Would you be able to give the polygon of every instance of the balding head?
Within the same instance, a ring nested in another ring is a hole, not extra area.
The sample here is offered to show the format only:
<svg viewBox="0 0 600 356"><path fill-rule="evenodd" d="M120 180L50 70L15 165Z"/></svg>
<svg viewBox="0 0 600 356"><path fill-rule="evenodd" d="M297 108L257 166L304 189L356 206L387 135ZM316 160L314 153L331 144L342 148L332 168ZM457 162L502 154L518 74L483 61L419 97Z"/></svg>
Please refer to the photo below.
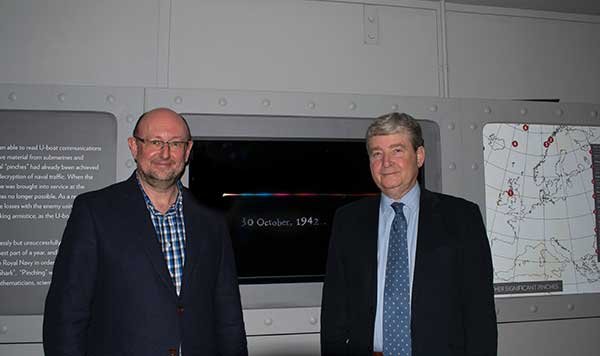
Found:
<svg viewBox="0 0 600 356"><path fill-rule="evenodd" d="M137 174L144 188L153 188L164 191L174 189L177 182L183 173L193 145L188 125L182 116L168 108L158 108L147 112L141 116L136 125L132 136L128 140L128 145L137 164Z"/></svg>
<svg viewBox="0 0 600 356"><path fill-rule="evenodd" d="M140 134L139 130L141 125L149 118L158 115L162 116L163 115L175 117L182 121L185 127L187 134L187 139L190 140L191 138L191 133L187 122L184 117L169 108L165 108L161 107L162 108L156 108L146 112L141 115L138 120L133 130L133 136L139 136Z"/></svg>

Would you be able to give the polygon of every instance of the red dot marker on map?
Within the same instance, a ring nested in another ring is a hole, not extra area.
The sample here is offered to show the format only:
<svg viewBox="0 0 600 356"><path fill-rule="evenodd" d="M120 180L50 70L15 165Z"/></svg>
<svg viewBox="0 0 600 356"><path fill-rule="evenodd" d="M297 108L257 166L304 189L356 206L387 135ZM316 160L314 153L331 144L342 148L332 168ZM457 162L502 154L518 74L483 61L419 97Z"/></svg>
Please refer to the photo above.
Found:
<svg viewBox="0 0 600 356"><path fill-rule="evenodd" d="M554 138L551 136L550 136L547 141L550 143L554 142Z"/></svg>
<svg viewBox="0 0 600 356"><path fill-rule="evenodd" d="M546 142L543 143L545 144L543 144L545 148L548 148L550 144L547 140Z"/></svg>
<svg viewBox="0 0 600 356"><path fill-rule="evenodd" d="M512 140L512 146L516 148L518 145L518 141L514 140L513 142Z"/></svg>
<svg viewBox="0 0 600 356"><path fill-rule="evenodd" d="M527 124L524 124L522 127L524 131L528 131L529 127Z"/></svg>
<svg viewBox="0 0 600 356"><path fill-rule="evenodd" d="M508 189L507 192L508 196L511 197L515 194L514 193L512 189Z"/></svg>

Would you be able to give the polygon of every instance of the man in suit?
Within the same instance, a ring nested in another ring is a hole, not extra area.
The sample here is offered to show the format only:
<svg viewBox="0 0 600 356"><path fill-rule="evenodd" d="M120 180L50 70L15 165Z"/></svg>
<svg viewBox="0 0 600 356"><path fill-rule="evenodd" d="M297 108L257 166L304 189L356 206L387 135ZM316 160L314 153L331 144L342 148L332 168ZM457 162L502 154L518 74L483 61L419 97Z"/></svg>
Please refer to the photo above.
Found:
<svg viewBox="0 0 600 356"><path fill-rule="evenodd" d="M129 179L100 190L83 194L75 199L54 266L52 281L46 301L43 330L45 356L121 355L125 356L174 355L248 355L236 274L228 232L222 217L202 206L179 181L192 149L190 130L183 117L168 109L158 108L142 115L128 141L129 148L137 164L137 169Z"/></svg>
<svg viewBox="0 0 600 356"><path fill-rule="evenodd" d="M328 257L321 312L321 346L323 355L377 355L382 353L386 356L495 355L497 347L497 330L493 292L491 254L481 215L477 205L462 199L432 192L420 187L417 181L418 173L425 160L425 152L421 129L417 121L406 114L391 113L377 118L368 128L366 137L372 178L381 191L381 195L356 201L339 209L334 219Z"/></svg>

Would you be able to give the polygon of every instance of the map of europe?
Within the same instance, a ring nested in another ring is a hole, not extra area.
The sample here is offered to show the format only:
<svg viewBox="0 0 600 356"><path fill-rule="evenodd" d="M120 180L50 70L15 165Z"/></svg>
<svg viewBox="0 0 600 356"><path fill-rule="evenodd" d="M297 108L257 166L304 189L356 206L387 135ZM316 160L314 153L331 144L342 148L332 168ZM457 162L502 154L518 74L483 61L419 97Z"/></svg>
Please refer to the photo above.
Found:
<svg viewBox="0 0 600 356"><path fill-rule="evenodd" d="M600 201L600 190L595 191L595 182L600 186L600 127L556 125L521 124L486 124L483 131L487 231L493 256L495 286L541 285L553 281L559 288L534 288L506 289L505 293L498 294L526 293L567 294L600 292L600 266L598 252L597 208ZM594 179L594 171L598 178Z"/></svg>

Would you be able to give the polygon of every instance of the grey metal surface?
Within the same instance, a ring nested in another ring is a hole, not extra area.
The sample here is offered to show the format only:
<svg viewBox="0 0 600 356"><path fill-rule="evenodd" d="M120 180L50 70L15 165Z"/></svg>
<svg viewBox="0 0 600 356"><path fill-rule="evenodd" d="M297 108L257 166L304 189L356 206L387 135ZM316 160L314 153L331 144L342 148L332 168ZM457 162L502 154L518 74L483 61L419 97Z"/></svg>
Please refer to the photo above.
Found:
<svg viewBox="0 0 600 356"><path fill-rule="evenodd" d="M464 197L478 203L484 213L485 205L482 142L482 128L486 123L503 122L519 122L582 125L599 125L600 105L527 102L513 101L365 95L287 93L205 90L146 89L145 109L160 106L169 106L180 112L188 113L193 136L230 137L361 138L371 118L390 111L404 111L433 124L433 132L439 129L439 138L433 137L433 146L428 157L439 168L440 191ZM555 350L560 340L551 333L560 332L575 348L574 335L586 335L600 316L600 296L596 294L574 294L561 296L536 296L497 298L498 315L501 328L501 350L507 354L515 354L520 350L538 350L540 355ZM304 320L320 305L321 284L317 283L243 286L241 290L249 325L257 325L256 329L248 330L250 335L261 335L270 329L272 334L287 333L297 324L300 331L317 327ZM96 88L84 95L79 103L66 107L59 102L54 103L59 93L81 92L81 88L65 87L40 88L22 87L17 89L36 94L29 100L17 104L6 100L14 86L0 85L0 109L81 109L95 110L109 104L104 89ZM22 347L12 343L35 343L41 341L41 316L0 316L0 342L5 343L0 351ZM140 104L138 111L116 110L119 142L124 142L142 108ZM117 179L122 179L134 167L125 146L117 146ZM582 339L575 350L582 354L595 345L595 340ZM132 95L121 104L125 107L136 107L140 96ZM99 96L103 105L94 105L85 96ZM527 339L523 328L532 330L536 337ZM22 345L24 354L40 346ZM512 339L513 334L523 336L517 345ZM270 310L281 310L273 315L269 321ZM315 336L308 338L306 342L315 342ZM278 331L279 323L287 326ZM278 339L273 345L286 339ZM435 171L428 168L429 174Z"/></svg>

